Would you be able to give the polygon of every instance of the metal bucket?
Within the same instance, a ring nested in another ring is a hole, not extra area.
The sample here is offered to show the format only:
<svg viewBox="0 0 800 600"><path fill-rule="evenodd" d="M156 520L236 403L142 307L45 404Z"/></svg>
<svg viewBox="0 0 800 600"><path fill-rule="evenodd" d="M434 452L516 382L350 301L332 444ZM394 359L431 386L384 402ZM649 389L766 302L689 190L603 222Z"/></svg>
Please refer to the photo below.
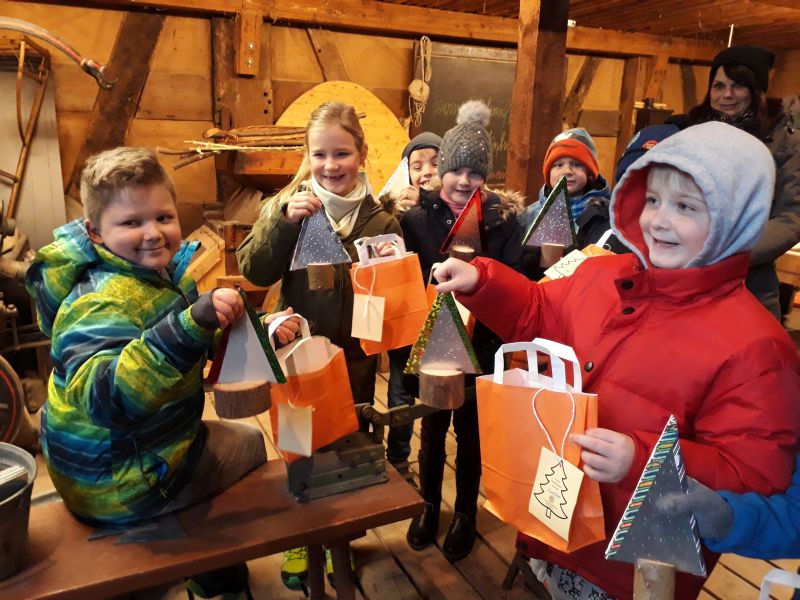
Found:
<svg viewBox="0 0 800 600"><path fill-rule="evenodd" d="M22 568L29 535L28 528L32 490L37 471L36 461L31 454L13 445L0 442L0 470L13 466L23 467L27 473L27 482L5 484L0 490L0 580L6 579Z"/></svg>

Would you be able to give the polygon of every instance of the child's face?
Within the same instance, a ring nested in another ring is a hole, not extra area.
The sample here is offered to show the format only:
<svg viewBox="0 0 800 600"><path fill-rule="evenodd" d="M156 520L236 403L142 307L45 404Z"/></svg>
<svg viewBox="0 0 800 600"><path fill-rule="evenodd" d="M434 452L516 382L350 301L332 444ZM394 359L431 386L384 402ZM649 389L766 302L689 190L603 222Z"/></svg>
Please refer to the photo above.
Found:
<svg viewBox="0 0 800 600"><path fill-rule="evenodd" d="M411 185L418 188L426 188L437 172L438 156L438 150L434 148L422 148L412 152L409 157L409 170Z"/></svg>
<svg viewBox="0 0 800 600"><path fill-rule="evenodd" d="M308 136L308 147L311 172L315 180L326 190L340 196L347 196L355 187L360 166L364 164L366 157L367 149L365 143L361 152L358 151L354 137L339 125L331 125L326 127L311 129Z"/></svg>
<svg viewBox="0 0 800 600"><path fill-rule="evenodd" d="M480 174L467 167L463 167L455 171L449 171L444 174L441 179L443 193L454 203L460 205L466 205L473 193L475 189L483 185L484 179Z"/></svg>
<svg viewBox="0 0 800 600"><path fill-rule="evenodd" d="M710 217L708 207L698 188L690 192L667 185L657 177L648 181L645 203L639 221L648 250L651 264L656 267L668 269L684 268L702 249L709 235Z"/></svg>
<svg viewBox="0 0 800 600"><path fill-rule="evenodd" d="M98 222L85 221L92 242L103 245L110 251L134 264L155 270L159 270L167 266L180 247L181 241L181 232L175 203L169 189L163 183L149 186L126 187L117 191L114 198L105 208L100 215Z"/></svg>
<svg viewBox="0 0 800 600"><path fill-rule="evenodd" d="M554 187L563 176L567 176L567 187L568 195L572 196L582 193L587 186L589 175L587 168L579 161L569 157L561 157L553 163L549 175L549 186Z"/></svg>

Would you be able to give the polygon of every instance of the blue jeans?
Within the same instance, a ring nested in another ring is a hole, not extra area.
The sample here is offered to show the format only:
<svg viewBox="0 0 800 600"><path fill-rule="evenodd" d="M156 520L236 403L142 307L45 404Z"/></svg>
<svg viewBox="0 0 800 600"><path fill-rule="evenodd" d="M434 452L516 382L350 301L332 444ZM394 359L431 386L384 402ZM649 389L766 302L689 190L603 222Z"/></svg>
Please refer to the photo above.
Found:
<svg viewBox="0 0 800 600"><path fill-rule="evenodd" d="M388 387L388 407L392 408L406 404L410 406L415 403L415 398L404 389L402 384L403 372L410 353L411 347L409 346L389 351L390 373ZM387 460L391 463L400 463L408 460L411 452L410 442L413 431L413 422L407 425L390 427L387 442Z"/></svg>

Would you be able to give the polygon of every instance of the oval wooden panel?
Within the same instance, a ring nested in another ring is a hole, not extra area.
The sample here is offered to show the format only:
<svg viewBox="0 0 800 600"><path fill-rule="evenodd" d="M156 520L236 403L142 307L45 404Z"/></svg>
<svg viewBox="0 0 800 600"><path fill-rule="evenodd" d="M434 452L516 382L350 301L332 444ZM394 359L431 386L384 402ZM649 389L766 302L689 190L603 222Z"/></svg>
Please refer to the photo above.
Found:
<svg viewBox="0 0 800 600"><path fill-rule="evenodd" d="M379 98L363 87L355 83L342 81L332 81L319 84L298 97L284 112L277 121L276 125L289 127L306 126L312 111L324 102L333 100L348 103L355 107L356 111L366 115L361 121L368 146L368 155L366 163L366 170L375 195L380 191L399 163L403 149L409 141L408 135L396 116Z"/></svg>

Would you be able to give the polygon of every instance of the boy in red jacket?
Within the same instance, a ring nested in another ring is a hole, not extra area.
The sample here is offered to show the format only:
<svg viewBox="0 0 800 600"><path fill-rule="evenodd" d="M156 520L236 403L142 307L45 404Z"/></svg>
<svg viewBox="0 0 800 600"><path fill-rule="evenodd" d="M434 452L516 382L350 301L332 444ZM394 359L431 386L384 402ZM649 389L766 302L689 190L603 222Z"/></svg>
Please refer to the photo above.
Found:
<svg viewBox="0 0 800 600"><path fill-rule="evenodd" d="M752 136L723 123L705 123L680 132L657 145L633 164L612 195L612 229L633 254L590 258L570 277L539 285L492 260L477 257L470 264L450 258L435 270L439 292L456 291L461 302L506 342L544 337L572 346L584 367L584 390L599 394L599 428L572 437L583 449L581 466L588 477L600 482L608 535L612 534L669 414L677 418L687 473L713 489L773 493L789 486L800 433L800 377L795 349L785 331L744 287L750 249L757 243L769 213L775 177L775 165L766 147ZM545 561L544 575L554 598L632 598L633 566L604 559L605 541L566 555L521 534L517 544L527 555ZM694 599L702 587L703 579L679 573L675 597ZM705 553L710 568L719 556Z"/></svg>

